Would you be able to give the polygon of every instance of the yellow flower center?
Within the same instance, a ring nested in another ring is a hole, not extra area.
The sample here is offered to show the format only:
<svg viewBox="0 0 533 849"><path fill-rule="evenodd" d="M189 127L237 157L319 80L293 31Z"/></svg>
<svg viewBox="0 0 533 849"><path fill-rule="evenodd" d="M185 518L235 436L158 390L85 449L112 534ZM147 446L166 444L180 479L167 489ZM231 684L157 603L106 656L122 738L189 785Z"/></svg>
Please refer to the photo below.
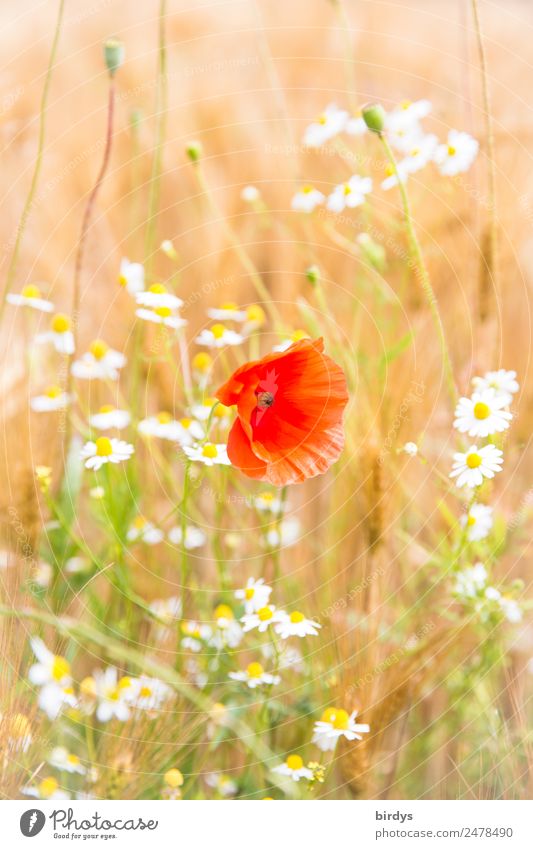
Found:
<svg viewBox="0 0 533 849"><path fill-rule="evenodd" d="M303 759L298 755L293 754L288 756L286 760L286 764L288 768L295 771L300 770L303 766Z"/></svg>
<svg viewBox="0 0 533 849"><path fill-rule="evenodd" d="M139 530L145 527L147 521L143 516L139 515L134 518L133 522L133 526L137 529Z"/></svg>
<svg viewBox="0 0 533 849"><path fill-rule="evenodd" d="M260 678L263 674L264 670L262 666L259 662L251 662L247 667L247 673L248 677L253 678Z"/></svg>
<svg viewBox="0 0 533 849"><path fill-rule="evenodd" d="M403 100L400 105L403 110L407 110L411 105L412 101L408 100Z"/></svg>
<svg viewBox="0 0 533 849"><path fill-rule="evenodd" d="M477 453L474 452L467 455L466 462L467 466L472 469L476 468L480 466L482 462L481 456Z"/></svg>
<svg viewBox="0 0 533 849"><path fill-rule="evenodd" d="M45 394L48 398L53 399L57 398L62 395L63 391L61 387L57 385L51 385L46 389Z"/></svg>
<svg viewBox="0 0 533 849"><path fill-rule="evenodd" d="M232 302L227 302L225 303L219 308L225 311L238 311L239 308L237 304Z"/></svg>
<svg viewBox="0 0 533 849"><path fill-rule="evenodd" d="M26 298L33 299L41 298L41 293L38 287L35 285L30 284L23 287L22 292L22 296Z"/></svg>
<svg viewBox="0 0 533 849"><path fill-rule="evenodd" d="M53 777L51 776L44 779L38 784L39 794L42 798L46 799L53 795L57 791L58 787L58 781Z"/></svg>
<svg viewBox="0 0 533 849"><path fill-rule="evenodd" d="M94 678L92 676L88 676L80 682L80 693L84 696L88 697L92 697L96 695L96 686Z"/></svg>
<svg viewBox="0 0 533 849"><path fill-rule="evenodd" d="M472 527L476 523L476 519L472 515L468 515L467 520L467 525L468 527Z"/></svg>
<svg viewBox="0 0 533 849"><path fill-rule="evenodd" d="M345 196L351 194L352 190L351 186L347 183L345 185L344 183L343 191Z"/></svg>
<svg viewBox="0 0 533 849"><path fill-rule="evenodd" d="M261 622L269 621L273 616L272 610L268 607L263 607L257 613L258 617Z"/></svg>
<svg viewBox="0 0 533 849"><path fill-rule="evenodd" d="M256 590L252 587L247 587L245 590L245 598L246 600L250 600L254 597L255 591Z"/></svg>
<svg viewBox="0 0 533 849"><path fill-rule="evenodd" d="M165 294L167 293L167 289L164 285L159 283L154 283L156 284L152 284L149 288L149 291L156 294Z"/></svg>
<svg viewBox="0 0 533 849"><path fill-rule="evenodd" d="M349 714L343 709L329 708L322 714L322 721L331 724L335 729L342 730L347 730L349 723Z"/></svg>
<svg viewBox="0 0 533 849"><path fill-rule="evenodd" d="M457 152L455 147L451 145L449 145L447 149L447 152L449 156L453 156L456 155L456 151Z"/></svg>
<svg viewBox="0 0 533 849"><path fill-rule="evenodd" d="M273 493L267 492L260 494L261 501L262 500L266 502L272 502L274 497Z"/></svg>
<svg viewBox="0 0 533 849"><path fill-rule="evenodd" d="M126 275L124 274L120 274L118 280L120 286L125 287L126 287L128 283L128 279Z"/></svg>
<svg viewBox="0 0 533 849"><path fill-rule="evenodd" d="M309 338L309 334L305 331L301 329L298 329L293 332L291 339L293 342L297 342L302 340L303 339Z"/></svg>
<svg viewBox="0 0 533 849"><path fill-rule="evenodd" d="M218 418L224 418L230 414L230 408L226 406L221 403L219 403L216 408L214 412L214 416Z"/></svg>
<svg viewBox="0 0 533 849"><path fill-rule="evenodd" d="M183 785L184 781L183 775L180 770L176 768L172 768L165 773L164 778L165 783L171 788L175 789Z"/></svg>
<svg viewBox="0 0 533 849"><path fill-rule="evenodd" d="M110 456L113 452L112 444L109 438L105 437L100 437L95 440L96 450L96 455L102 457Z"/></svg>
<svg viewBox="0 0 533 849"><path fill-rule="evenodd" d="M51 327L54 332L60 334L64 333L70 330L71 324L69 317L66 315L61 313L57 313L53 318L51 322Z"/></svg>
<svg viewBox="0 0 533 849"><path fill-rule="evenodd" d="M293 611L290 615L290 621L295 624L304 621L305 617L300 611Z"/></svg>
<svg viewBox="0 0 533 849"><path fill-rule="evenodd" d="M215 608L214 615L216 620L221 619L234 619L234 615L232 610L229 606L224 604L220 604Z"/></svg>
<svg viewBox="0 0 533 849"><path fill-rule="evenodd" d="M140 692L140 696L146 698L152 696L153 693L151 688L149 686L145 685L141 687Z"/></svg>
<svg viewBox="0 0 533 849"><path fill-rule="evenodd" d="M200 352L193 357L192 364L193 368L201 372L207 372L212 364L212 359L208 354L204 352Z"/></svg>
<svg viewBox="0 0 533 849"><path fill-rule="evenodd" d="M324 114L321 114L317 120L317 123L321 125L322 126L326 125L327 121L327 116Z"/></svg>
<svg viewBox="0 0 533 849"><path fill-rule="evenodd" d="M80 761L79 757L73 754L68 754L66 759L68 763L72 765L73 766L78 766L80 762Z"/></svg>
<svg viewBox="0 0 533 849"><path fill-rule="evenodd" d="M114 412L115 408L111 405L104 405L99 408L99 412L103 414L111 413Z"/></svg>
<svg viewBox="0 0 533 849"><path fill-rule="evenodd" d="M172 314L170 307L165 306L162 306L158 307L154 310L155 314L162 318L167 318L171 316Z"/></svg>
<svg viewBox="0 0 533 849"><path fill-rule="evenodd" d="M476 419L483 420L489 417L491 411L489 407L486 403L482 402L477 402L474 406L473 412Z"/></svg>
<svg viewBox="0 0 533 849"><path fill-rule="evenodd" d="M389 164L385 167L385 172L386 176L392 176L395 174L395 170L393 166Z"/></svg>
<svg viewBox="0 0 533 849"><path fill-rule="evenodd" d="M208 443L202 447L202 455L207 458L213 459L217 457L217 446L211 443Z"/></svg>
<svg viewBox="0 0 533 849"><path fill-rule="evenodd" d="M91 342L89 347L89 351L96 360L102 360L108 352L109 348L107 344L101 339L96 339Z"/></svg>
<svg viewBox="0 0 533 849"><path fill-rule="evenodd" d="M183 418L179 420L181 425L184 429L189 429L193 421L189 418Z"/></svg>
<svg viewBox="0 0 533 849"><path fill-rule="evenodd" d="M55 655L53 660L52 671L52 676L56 681L60 681L69 674L70 670L70 665L64 657Z"/></svg>
<svg viewBox="0 0 533 849"><path fill-rule="evenodd" d="M248 307L246 311L247 321L257 324L263 324L266 318L265 313L261 306L254 304Z"/></svg>
<svg viewBox="0 0 533 849"><path fill-rule="evenodd" d="M211 328L211 332L215 339L220 339L225 335L226 329L223 324L217 323L219 324L214 324Z"/></svg>
<svg viewBox="0 0 533 849"><path fill-rule="evenodd" d="M309 185L305 185L301 188L301 192L304 194L309 194L314 191L314 187L313 186L308 184Z"/></svg>
<svg viewBox="0 0 533 849"><path fill-rule="evenodd" d="M162 411L157 414L157 421L161 424L167 424L171 422L172 420L172 415L168 412L166 411Z"/></svg>

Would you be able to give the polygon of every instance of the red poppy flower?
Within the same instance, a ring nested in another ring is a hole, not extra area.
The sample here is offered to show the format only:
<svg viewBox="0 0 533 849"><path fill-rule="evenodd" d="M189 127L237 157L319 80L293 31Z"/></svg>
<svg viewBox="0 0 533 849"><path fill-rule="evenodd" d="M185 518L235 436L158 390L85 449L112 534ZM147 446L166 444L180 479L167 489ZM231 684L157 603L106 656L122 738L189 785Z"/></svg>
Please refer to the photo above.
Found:
<svg viewBox="0 0 533 849"><path fill-rule="evenodd" d="M344 373L336 363L323 353L323 340L305 339L294 344L284 352L271 354L260 360L248 363L238 369L226 383L216 391L216 397L226 406L237 405L238 416L229 434L228 455L232 463L250 477L268 481L277 486L299 482L325 472L341 453L344 443L342 416L348 398Z"/></svg>

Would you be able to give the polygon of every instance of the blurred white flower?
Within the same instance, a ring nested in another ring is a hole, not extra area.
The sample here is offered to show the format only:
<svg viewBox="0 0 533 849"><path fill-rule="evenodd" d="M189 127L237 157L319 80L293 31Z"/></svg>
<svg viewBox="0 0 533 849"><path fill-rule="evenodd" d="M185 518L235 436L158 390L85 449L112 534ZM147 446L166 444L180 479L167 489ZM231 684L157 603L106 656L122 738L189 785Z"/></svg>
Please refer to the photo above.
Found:
<svg viewBox="0 0 533 849"><path fill-rule="evenodd" d="M357 724L355 721L358 711L354 711L350 714L343 709L333 708L327 708L324 712L320 720L315 722L314 727L313 742L323 751L329 751L335 748L340 737L344 737L347 741L359 740L363 739L361 735L370 731L369 724Z"/></svg>
<svg viewBox="0 0 533 849"><path fill-rule="evenodd" d="M148 545L155 545L161 542L164 538L164 532L139 514L133 521L127 532L127 540L131 542L140 540Z"/></svg>
<svg viewBox="0 0 533 849"><path fill-rule="evenodd" d="M227 455L227 446L223 444L206 443L192 447L188 446L183 446L183 450L187 456L191 461L200 462L207 466L222 465L231 465L230 461Z"/></svg>
<svg viewBox="0 0 533 849"><path fill-rule="evenodd" d="M509 405L513 402L513 395L519 391L519 384L516 379L516 371L501 369L494 371L489 371L482 377L473 377L472 382L477 391L481 392L487 389L491 389Z"/></svg>
<svg viewBox="0 0 533 849"><path fill-rule="evenodd" d="M350 117L348 112L337 107L335 103L328 105L315 121L306 128L303 138L303 144L309 147L319 147L337 135L344 130Z"/></svg>
<svg viewBox="0 0 533 849"><path fill-rule="evenodd" d="M58 313L52 317L49 331L36 336L36 341L38 344L50 342L59 354L71 356L74 352L74 337L71 328L71 321L69 317L62 313Z"/></svg>
<svg viewBox="0 0 533 849"><path fill-rule="evenodd" d="M86 774L86 769L81 762L78 756L69 752L65 747L59 746L53 749L48 760L49 764L55 768L72 774L76 773L82 775Z"/></svg>
<svg viewBox="0 0 533 849"><path fill-rule="evenodd" d="M196 344L203 345L212 348L221 348L227 346L235 346L241 344L244 340L244 336L217 323L211 326L211 328L202 330L195 340Z"/></svg>
<svg viewBox="0 0 533 849"><path fill-rule="evenodd" d="M193 550L202 546L206 543L207 537L203 530L193 525L187 525L185 529L185 540L184 547L188 550ZM175 545L180 546L182 541L183 534L181 526L174 526L168 533L169 540Z"/></svg>
<svg viewBox="0 0 533 849"><path fill-rule="evenodd" d="M75 361L72 365L71 371L73 376L79 379L85 379L89 380L96 379L117 381L119 376L119 370L123 368L126 363L126 357L121 353L110 348L104 340L100 339L95 339L90 345L88 351L82 355L81 359Z"/></svg>
<svg viewBox="0 0 533 849"><path fill-rule="evenodd" d="M230 672L229 677L233 680L246 683L251 690L261 685L274 685L280 682L280 677L264 671L263 666L257 662L251 662L244 671Z"/></svg>
<svg viewBox="0 0 533 849"><path fill-rule="evenodd" d="M449 131L447 142L438 146L435 152L434 159L438 166L441 173L446 176L453 176L468 171L477 156L479 144L475 139L465 132L460 132L453 129Z"/></svg>
<svg viewBox="0 0 533 849"><path fill-rule="evenodd" d="M117 429L122 429L128 426L131 420L130 411L117 409L110 405L105 405L99 408L98 413L92 414L89 418L90 425L98 430Z"/></svg>
<svg viewBox="0 0 533 849"><path fill-rule="evenodd" d="M321 205L326 200L325 195L313 186L311 185L304 185L293 197L291 201L291 209L297 212L309 213L313 212L316 207Z"/></svg>
<svg viewBox="0 0 533 849"><path fill-rule="evenodd" d="M82 449L81 454L82 459L85 459L85 467L97 471L103 465L107 463L117 464L130 458L134 451L134 446L120 439L104 437L98 437L95 442L91 441L87 442Z"/></svg>
<svg viewBox="0 0 533 849"><path fill-rule="evenodd" d="M321 627L320 623L307 619L300 611L296 610L289 614L285 612L281 614L279 621L275 624L274 629L279 636L283 639L287 639L292 636L304 637L309 635L318 636L318 631Z"/></svg>
<svg viewBox="0 0 533 849"><path fill-rule="evenodd" d="M51 412L66 408L71 403L71 396L65 392L63 388L58 385L52 385L47 388L43 394L33 397L30 402L31 408L36 412Z"/></svg>
<svg viewBox="0 0 533 849"><path fill-rule="evenodd" d="M311 780L313 776L312 770L304 766L304 762L300 755L295 754L291 754L286 759L284 763L271 769L274 772L291 778L297 782L302 778Z"/></svg>
<svg viewBox="0 0 533 849"><path fill-rule="evenodd" d="M336 213L340 213L346 208L355 208L365 202L365 195L372 191L372 179L368 177L362 177L354 174L347 182L336 186L332 193L328 197L326 206L329 210Z"/></svg>
<svg viewBox="0 0 533 849"><path fill-rule="evenodd" d="M486 537L491 531L493 524L493 509L489 506L475 503L470 508L467 515L461 517L461 524L467 528L467 537L470 542L478 541Z"/></svg>
<svg viewBox="0 0 533 849"><path fill-rule="evenodd" d="M33 284L30 284L23 287L20 294L12 293L8 293L6 297L6 301L11 304L17 306L26 306L44 312L52 312L54 308L53 303L43 298L39 287Z"/></svg>
<svg viewBox="0 0 533 849"><path fill-rule="evenodd" d="M119 275L119 282L130 294L135 295L144 290L144 266L140 263L131 262L124 257L121 261Z"/></svg>

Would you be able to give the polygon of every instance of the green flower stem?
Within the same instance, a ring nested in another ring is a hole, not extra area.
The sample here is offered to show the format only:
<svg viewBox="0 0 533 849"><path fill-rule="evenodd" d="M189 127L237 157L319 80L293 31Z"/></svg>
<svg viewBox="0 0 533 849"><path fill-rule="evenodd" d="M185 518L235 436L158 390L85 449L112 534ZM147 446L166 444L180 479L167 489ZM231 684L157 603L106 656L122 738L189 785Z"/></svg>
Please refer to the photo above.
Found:
<svg viewBox="0 0 533 849"><path fill-rule="evenodd" d="M147 277L150 277L154 251L155 227L159 204L163 153L166 135L168 103L167 51L165 26L166 22L166 0L160 0L159 13L159 37L156 111L157 115L156 134L156 141L150 181L150 186L145 244L145 264Z"/></svg>
<svg viewBox="0 0 533 849"><path fill-rule="evenodd" d="M436 329L442 356L446 381L452 404L455 405L458 395L455 383L448 347L436 297L432 287L421 249L414 227L408 195L404 183L400 178L395 157L388 141L384 134L380 132L379 136L389 162L397 179L401 197L411 257L417 269L417 274L425 296Z"/></svg>
<svg viewBox="0 0 533 849"><path fill-rule="evenodd" d="M65 0L60 0L58 10L55 29L41 99L39 115L39 132L37 153L30 187L18 226L16 239L7 274L6 282L0 306L0 324L2 320L6 302L6 296L10 291L15 280L22 241L29 215L32 209L42 166L46 129L46 116L52 73L55 63L64 10Z"/></svg>

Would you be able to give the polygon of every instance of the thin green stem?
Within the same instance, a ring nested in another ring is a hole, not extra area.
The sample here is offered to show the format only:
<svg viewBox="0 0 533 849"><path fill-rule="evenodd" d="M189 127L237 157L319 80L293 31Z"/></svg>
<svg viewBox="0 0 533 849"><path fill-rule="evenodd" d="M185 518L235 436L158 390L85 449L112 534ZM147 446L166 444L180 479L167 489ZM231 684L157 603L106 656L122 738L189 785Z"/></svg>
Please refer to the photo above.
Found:
<svg viewBox="0 0 533 849"><path fill-rule="evenodd" d="M6 282L0 306L0 324L2 320L6 302L6 297L12 287L16 274L22 241L29 215L32 209L41 171L43 158L46 133L46 115L53 68L54 68L64 11L65 0L60 0L52 44L41 99L39 114L39 130L37 154L30 187L18 226L16 239L7 274Z"/></svg>
<svg viewBox="0 0 533 849"><path fill-rule="evenodd" d="M157 116L156 131L156 140L150 182L150 186L145 244L145 262L146 272L149 279L152 265L156 230L155 226L159 204L163 154L166 135L168 104L167 51L166 44L166 0L160 0L159 13L159 38L156 109Z"/></svg>
<svg viewBox="0 0 533 849"><path fill-rule="evenodd" d="M433 320L439 341L444 368L445 378L452 404L457 403L457 393L449 351L437 301L414 226L409 199L405 185L399 174L394 154L385 135L380 133L379 137L382 143L388 160L397 179L401 197L411 258L416 268L418 277Z"/></svg>

